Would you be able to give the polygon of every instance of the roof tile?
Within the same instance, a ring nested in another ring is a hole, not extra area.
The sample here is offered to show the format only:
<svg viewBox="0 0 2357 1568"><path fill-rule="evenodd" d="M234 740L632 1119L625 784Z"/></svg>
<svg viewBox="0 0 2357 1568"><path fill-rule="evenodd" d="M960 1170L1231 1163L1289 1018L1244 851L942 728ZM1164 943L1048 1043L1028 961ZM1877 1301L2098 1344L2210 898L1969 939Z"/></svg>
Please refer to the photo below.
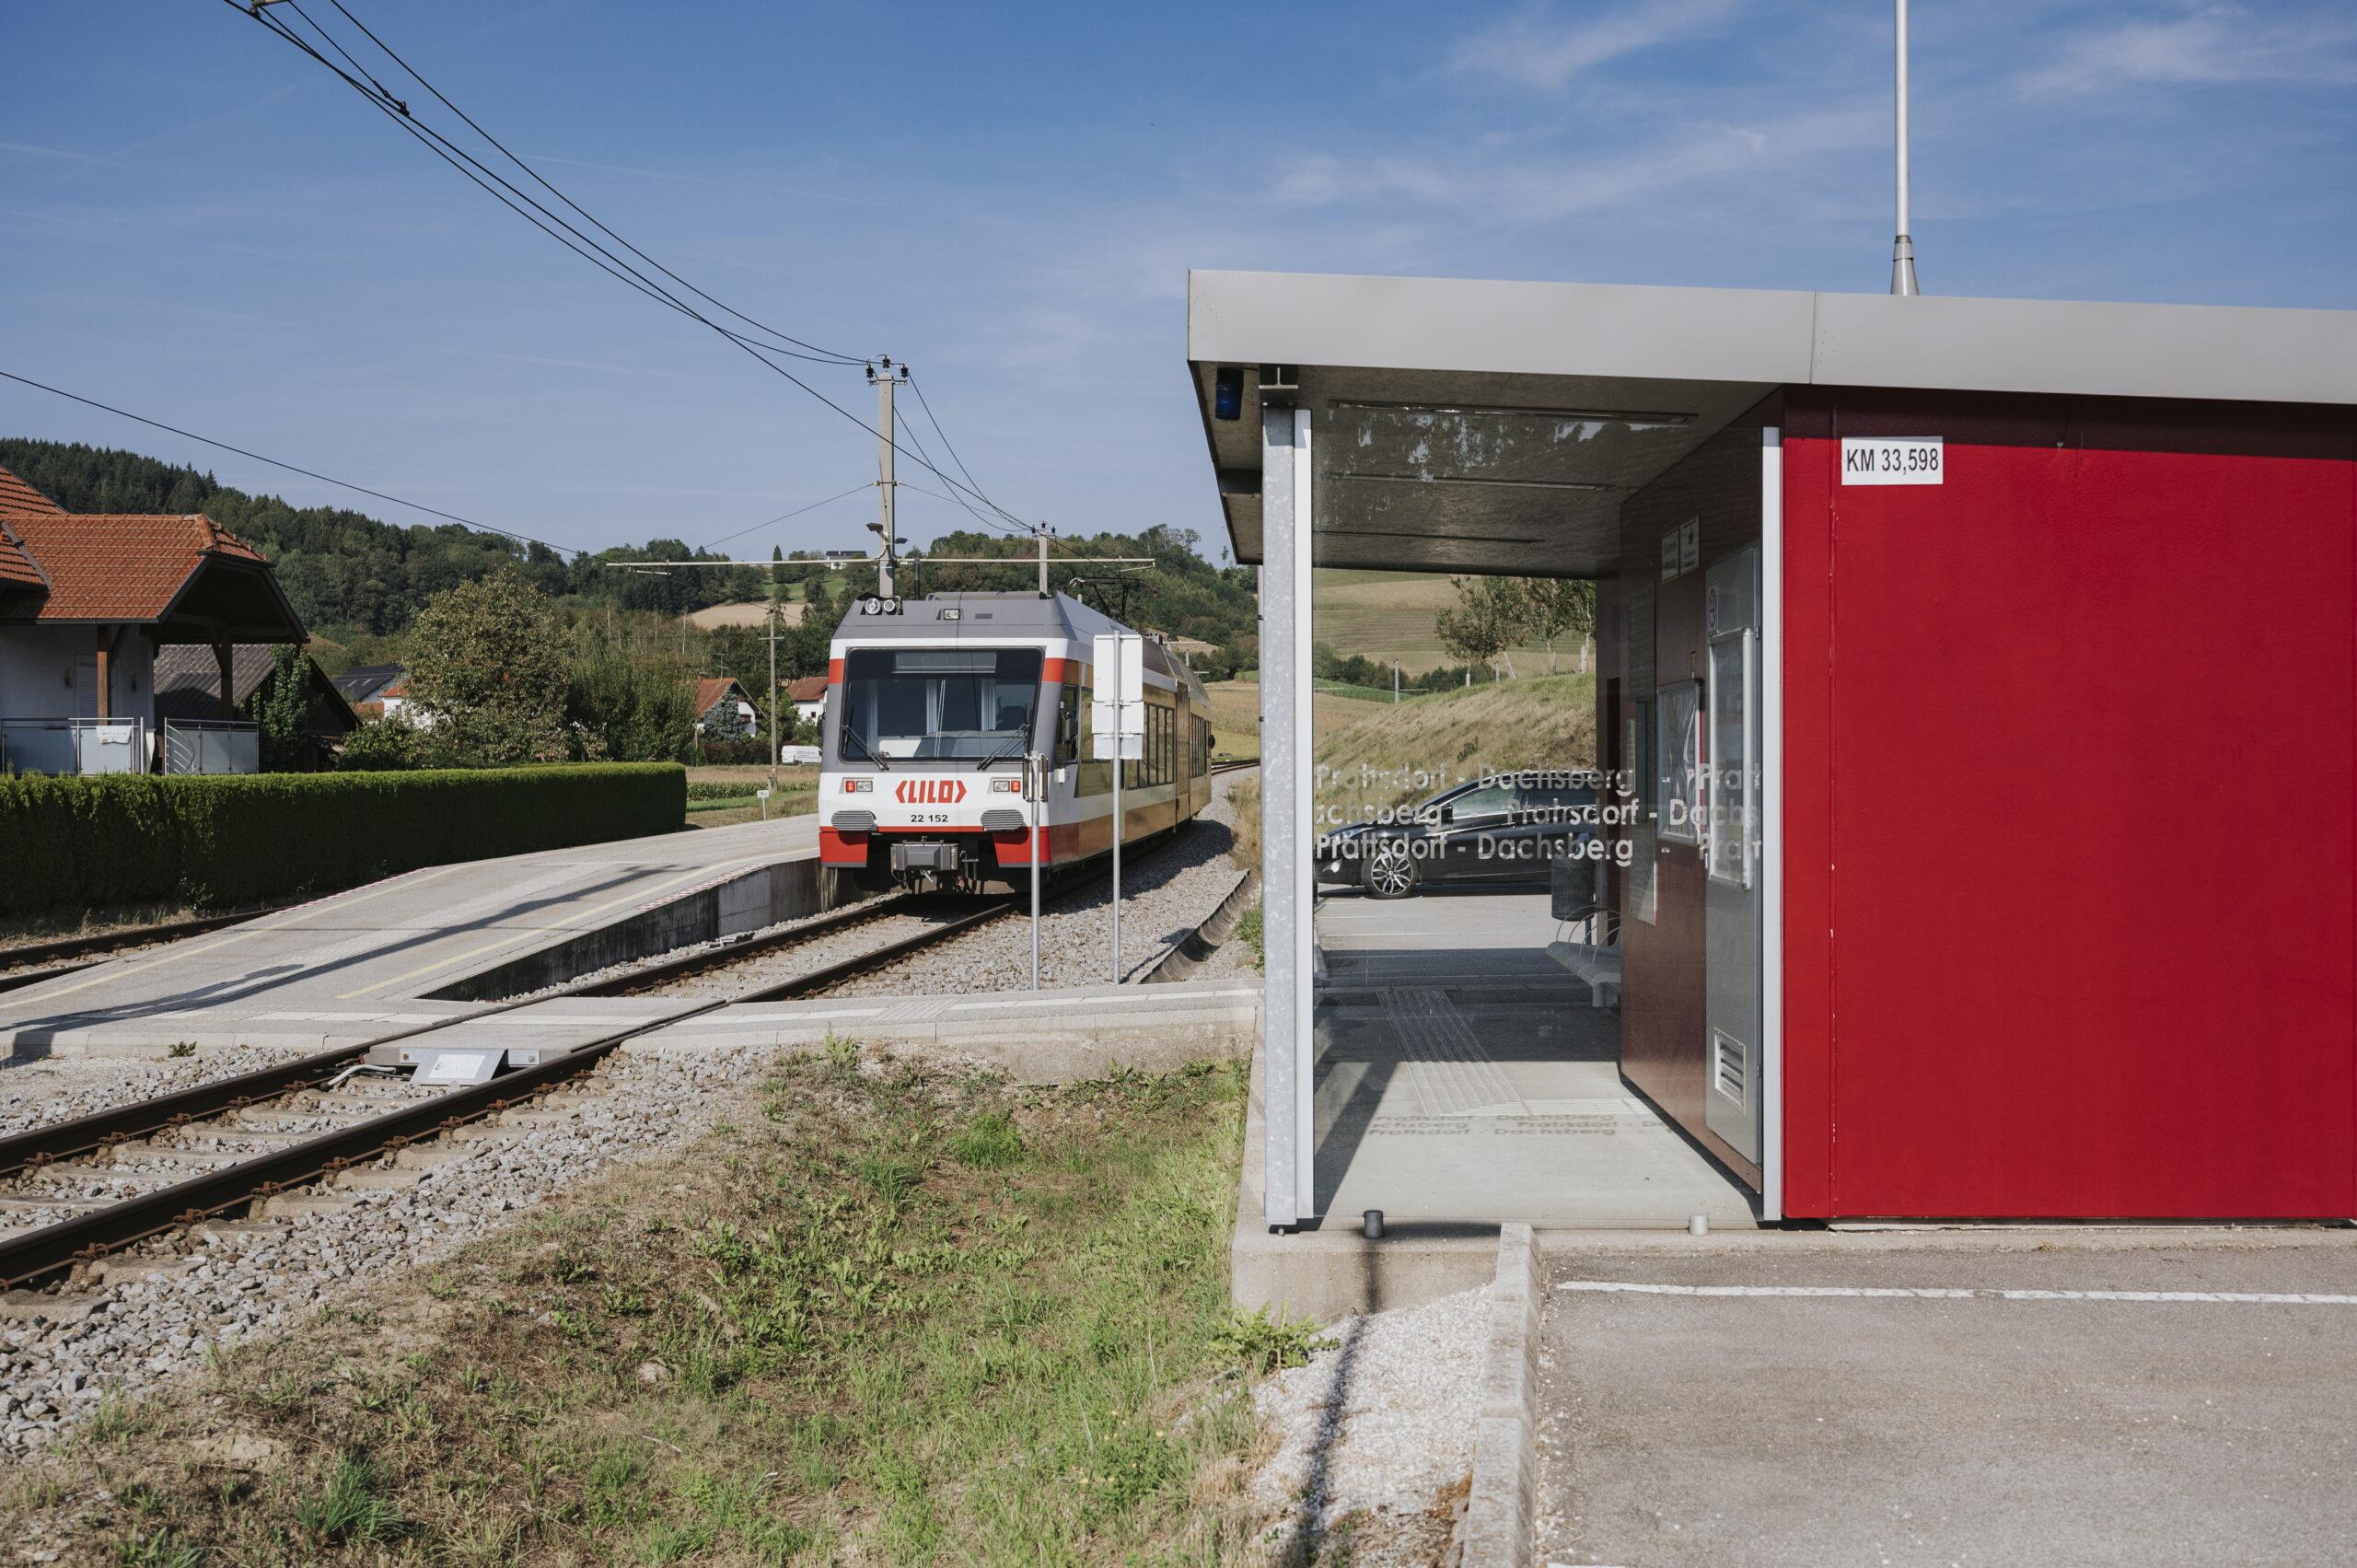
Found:
<svg viewBox="0 0 2357 1568"><path fill-rule="evenodd" d="M50 590L35 619L45 621L152 621L160 617L209 553L262 563L263 554L201 515L79 515L20 512L8 516L7 526L20 550L46 572Z"/></svg>
<svg viewBox="0 0 2357 1568"><path fill-rule="evenodd" d="M0 515L13 516L27 513L38 515L64 515L64 509L8 470L0 467Z"/></svg>

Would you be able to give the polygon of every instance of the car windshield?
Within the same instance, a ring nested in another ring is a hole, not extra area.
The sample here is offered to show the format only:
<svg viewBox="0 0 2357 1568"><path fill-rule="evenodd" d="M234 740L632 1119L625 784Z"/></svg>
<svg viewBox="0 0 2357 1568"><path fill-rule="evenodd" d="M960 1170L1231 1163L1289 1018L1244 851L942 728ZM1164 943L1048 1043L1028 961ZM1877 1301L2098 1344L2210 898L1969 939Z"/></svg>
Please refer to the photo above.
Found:
<svg viewBox="0 0 2357 1568"><path fill-rule="evenodd" d="M874 759L981 760L1002 751L1011 756L1027 749L1039 683L1043 654L1038 649L856 649L845 660L840 759L865 764Z"/></svg>

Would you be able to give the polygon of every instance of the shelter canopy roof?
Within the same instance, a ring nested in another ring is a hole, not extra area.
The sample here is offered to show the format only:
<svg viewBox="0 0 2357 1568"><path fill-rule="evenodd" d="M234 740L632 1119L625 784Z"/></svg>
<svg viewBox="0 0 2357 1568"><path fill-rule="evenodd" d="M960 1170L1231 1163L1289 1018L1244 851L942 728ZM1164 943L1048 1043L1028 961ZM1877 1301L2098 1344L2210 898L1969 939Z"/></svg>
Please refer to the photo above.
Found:
<svg viewBox="0 0 2357 1568"><path fill-rule="evenodd" d="M1781 386L1814 385L2357 405L2357 312L1201 271L1190 273L1189 361L1237 559L1260 561L1260 408L1286 403L1314 411L1317 560L1328 565L1595 575L1610 568L1621 502ZM1243 371L1242 418L1214 418L1215 383L1223 366Z"/></svg>

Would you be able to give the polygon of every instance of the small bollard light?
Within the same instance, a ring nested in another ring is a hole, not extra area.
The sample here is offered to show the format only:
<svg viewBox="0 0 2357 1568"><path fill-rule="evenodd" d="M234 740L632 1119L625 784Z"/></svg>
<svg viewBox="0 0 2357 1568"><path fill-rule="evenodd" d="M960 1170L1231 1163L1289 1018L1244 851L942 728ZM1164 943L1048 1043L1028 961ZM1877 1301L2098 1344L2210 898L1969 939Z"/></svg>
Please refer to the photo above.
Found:
<svg viewBox="0 0 2357 1568"><path fill-rule="evenodd" d="M1690 1235L1701 1237L1708 1234L1709 1225L1707 1214L1696 1214L1689 1216L1688 1224L1688 1229Z"/></svg>
<svg viewBox="0 0 2357 1568"><path fill-rule="evenodd" d="M1364 1212L1363 1220L1363 1232L1365 1238L1371 1240L1382 1238L1384 1232L1384 1216L1381 1209L1371 1209Z"/></svg>

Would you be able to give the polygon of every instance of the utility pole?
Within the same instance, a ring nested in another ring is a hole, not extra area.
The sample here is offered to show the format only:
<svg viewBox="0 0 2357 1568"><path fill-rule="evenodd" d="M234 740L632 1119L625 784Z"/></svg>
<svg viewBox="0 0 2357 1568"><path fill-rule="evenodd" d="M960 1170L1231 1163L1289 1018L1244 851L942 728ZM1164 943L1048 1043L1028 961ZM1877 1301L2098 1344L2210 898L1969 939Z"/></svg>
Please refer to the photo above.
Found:
<svg viewBox="0 0 2357 1568"><path fill-rule="evenodd" d="M769 674L769 741L770 782L773 790L776 783L776 769L781 758L781 746L778 724L778 711L776 670L776 650L780 615L779 607L773 599L768 613Z"/></svg>
<svg viewBox="0 0 2357 1568"><path fill-rule="evenodd" d="M1038 553L1039 593L1044 598L1049 594L1048 574L1048 542L1050 531L1046 523L1042 520L1036 532Z"/></svg>
<svg viewBox="0 0 2357 1568"><path fill-rule="evenodd" d="M887 599L897 597L895 575L896 554L895 476L894 388L907 381L905 363L896 367L888 354L867 369L867 376L878 389L879 478L879 522L868 526L882 537L878 563L878 594Z"/></svg>
<svg viewBox="0 0 2357 1568"><path fill-rule="evenodd" d="M1031 990L1039 990L1041 862L1045 847L1040 820L1041 806L1047 796L1049 754L1038 751L1028 751L1024 759L1024 792L1028 808L1031 919L1030 923L1031 950L1030 962Z"/></svg>

